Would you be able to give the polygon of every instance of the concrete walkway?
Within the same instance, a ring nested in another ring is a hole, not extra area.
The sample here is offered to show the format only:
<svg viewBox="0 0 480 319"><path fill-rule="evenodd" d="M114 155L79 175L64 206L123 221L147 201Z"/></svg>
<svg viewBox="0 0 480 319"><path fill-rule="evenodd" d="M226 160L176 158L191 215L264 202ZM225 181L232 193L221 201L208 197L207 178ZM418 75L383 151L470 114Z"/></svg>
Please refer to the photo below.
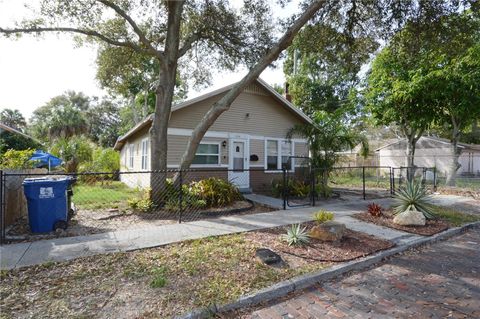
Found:
<svg viewBox="0 0 480 319"><path fill-rule="evenodd" d="M364 222L354 219L349 215L364 211L368 202L356 199L343 201L335 200L325 202L316 207L310 207L255 214L223 217L212 219L133 230L125 230L85 236L69 237L0 246L0 269L10 269L39 264L51 261L63 261L81 257L99 254L128 251L159 246L176 242L207 237L248 231L303 222L312 220L313 212L323 209L333 212L336 220L345 223L348 228L391 240L400 245L418 238L418 236ZM391 199L374 200L386 208L391 203Z"/></svg>

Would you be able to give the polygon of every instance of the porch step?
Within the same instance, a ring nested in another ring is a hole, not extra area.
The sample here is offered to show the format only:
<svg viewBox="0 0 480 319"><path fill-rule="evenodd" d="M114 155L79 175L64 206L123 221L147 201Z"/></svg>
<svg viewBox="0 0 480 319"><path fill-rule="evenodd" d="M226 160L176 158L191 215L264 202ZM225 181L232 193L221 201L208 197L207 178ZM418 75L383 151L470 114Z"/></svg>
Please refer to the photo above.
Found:
<svg viewBox="0 0 480 319"><path fill-rule="evenodd" d="M252 189L250 188L239 188L240 193L245 194L250 194L252 193Z"/></svg>

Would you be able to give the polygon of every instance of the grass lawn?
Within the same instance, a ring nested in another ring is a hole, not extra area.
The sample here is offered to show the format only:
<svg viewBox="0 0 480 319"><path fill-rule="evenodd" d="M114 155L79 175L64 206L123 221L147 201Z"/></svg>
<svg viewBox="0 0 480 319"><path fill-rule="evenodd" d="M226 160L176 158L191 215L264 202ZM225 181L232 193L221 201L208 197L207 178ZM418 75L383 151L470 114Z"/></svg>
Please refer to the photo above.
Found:
<svg viewBox="0 0 480 319"><path fill-rule="evenodd" d="M457 227L469 223L480 221L480 215L467 214L456 210L452 208L440 206L434 206L433 208L435 216L442 220L446 221L451 225Z"/></svg>
<svg viewBox="0 0 480 319"><path fill-rule="evenodd" d="M332 187L344 186L349 187L356 187L360 188L363 187L363 181L362 176L355 176L341 175L339 176L333 176L329 178L329 186ZM375 188L390 189L390 182L388 177L378 177L380 178L367 176L366 175L365 184L367 188Z"/></svg>
<svg viewBox="0 0 480 319"><path fill-rule="evenodd" d="M127 208L127 200L134 197L140 197L142 194L141 190L130 188L123 183L118 181L111 181L102 183L98 182L94 184L87 184L79 183L73 187L73 191L74 193L72 201L78 208L85 209L117 208Z"/></svg>

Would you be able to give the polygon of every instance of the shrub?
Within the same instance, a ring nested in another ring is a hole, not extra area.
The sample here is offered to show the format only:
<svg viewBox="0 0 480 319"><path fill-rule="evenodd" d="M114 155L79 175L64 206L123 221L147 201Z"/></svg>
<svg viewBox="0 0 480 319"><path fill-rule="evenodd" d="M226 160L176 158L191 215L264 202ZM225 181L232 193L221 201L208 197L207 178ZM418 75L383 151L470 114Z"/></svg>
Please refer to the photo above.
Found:
<svg viewBox="0 0 480 319"><path fill-rule="evenodd" d="M382 208L380 205L373 203L372 203L367 206L368 213L372 216L376 217L380 217L382 214L383 209Z"/></svg>
<svg viewBox="0 0 480 319"><path fill-rule="evenodd" d="M432 209L430 197L427 193L426 188L420 183L416 183L411 181L406 183L406 186L398 190L394 198L394 213L396 214L410 210L414 209L423 213L424 217L428 219L434 219L434 214Z"/></svg>
<svg viewBox="0 0 480 319"><path fill-rule="evenodd" d="M287 242L289 246L298 246L308 244L310 240L310 237L307 232L305 227L301 227L300 224L294 224L296 225L292 225L287 231L287 234L282 235L282 239L286 241Z"/></svg>
<svg viewBox="0 0 480 319"><path fill-rule="evenodd" d="M145 189L141 197L137 197L126 200L128 204L131 209L137 212L146 212L151 211L154 207L154 205L150 198L151 198L151 190L149 189Z"/></svg>
<svg viewBox="0 0 480 319"><path fill-rule="evenodd" d="M332 189L327 185L325 185L322 183L316 185L315 190L316 194L321 196L325 198L328 198L332 196Z"/></svg>
<svg viewBox="0 0 480 319"><path fill-rule="evenodd" d="M334 214L331 212L326 211L324 210L320 210L313 215L315 221L320 224L330 221L334 219Z"/></svg>
<svg viewBox="0 0 480 319"><path fill-rule="evenodd" d="M305 197L309 195L310 191L310 184L306 182L289 179L288 178L285 191L287 196L300 197ZM285 188L283 180L272 180L271 187L273 196L278 197L282 197L284 192L284 188Z"/></svg>
<svg viewBox="0 0 480 319"><path fill-rule="evenodd" d="M219 178L211 177L206 179L191 183L187 197L193 195L199 200L203 200L207 207L219 207L226 206L231 204L235 201L241 199L242 197L237 187L228 181Z"/></svg>
<svg viewBox="0 0 480 319"><path fill-rule="evenodd" d="M22 150L21 151L15 150L8 150L1 156L0 161L0 168L5 169L25 169L34 167L35 162L29 160L35 151L31 149Z"/></svg>
<svg viewBox="0 0 480 319"><path fill-rule="evenodd" d="M211 207L218 207L227 206L233 203L234 201L242 199L242 197L237 187L231 183L222 179L213 177L193 182L187 185L183 184L180 192L180 188L175 186L172 179L167 179L165 194L166 201L165 204L165 208L169 210L176 210L180 208L180 195L182 195L181 202L183 207L191 207L201 209Z"/></svg>

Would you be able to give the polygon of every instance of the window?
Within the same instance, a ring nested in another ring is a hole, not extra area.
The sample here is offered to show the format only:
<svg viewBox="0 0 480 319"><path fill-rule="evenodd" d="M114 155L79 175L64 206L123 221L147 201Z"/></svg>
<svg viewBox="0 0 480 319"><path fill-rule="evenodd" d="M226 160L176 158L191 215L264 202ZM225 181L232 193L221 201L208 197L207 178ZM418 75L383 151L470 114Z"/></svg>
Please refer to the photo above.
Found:
<svg viewBox="0 0 480 319"><path fill-rule="evenodd" d="M288 170L292 170L292 159L290 158L292 155L292 143L289 141L281 141L281 157L282 169L285 168Z"/></svg>
<svg viewBox="0 0 480 319"><path fill-rule="evenodd" d="M218 165L220 162L219 148L219 144L212 144L202 143L198 146L196 154L193 160L192 164L203 165Z"/></svg>
<svg viewBox="0 0 480 319"><path fill-rule="evenodd" d="M149 146L148 142L148 138L144 139L143 139L141 143L142 147L141 162L142 163L141 166L142 170L147 170L148 166L148 146Z"/></svg>
<svg viewBox="0 0 480 319"><path fill-rule="evenodd" d="M293 170L293 165L291 157L293 153L293 145L290 141L284 140L266 140L266 170L279 170L285 168L289 170Z"/></svg>
<svg viewBox="0 0 480 319"><path fill-rule="evenodd" d="M134 154L135 148L134 144L130 144L129 147L129 167L132 168L134 167Z"/></svg>
<svg viewBox="0 0 480 319"><path fill-rule="evenodd" d="M267 140L267 159L266 163L267 163L266 169L269 170L274 170L278 169L278 141L274 140Z"/></svg>

